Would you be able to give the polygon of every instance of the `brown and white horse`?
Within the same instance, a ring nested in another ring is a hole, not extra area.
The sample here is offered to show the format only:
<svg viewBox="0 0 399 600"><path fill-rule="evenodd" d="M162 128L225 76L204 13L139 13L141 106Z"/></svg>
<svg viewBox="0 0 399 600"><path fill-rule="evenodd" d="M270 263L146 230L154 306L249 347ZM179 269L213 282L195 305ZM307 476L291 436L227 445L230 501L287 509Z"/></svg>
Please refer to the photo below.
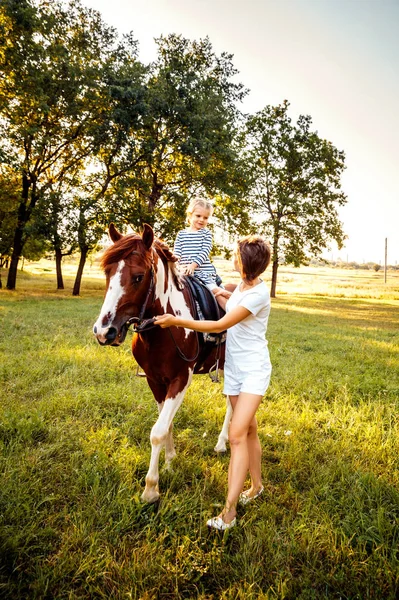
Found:
<svg viewBox="0 0 399 600"><path fill-rule="evenodd" d="M152 503L159 498L159 459L161 450L165 446L165 461L167 468L176 454L172 434L174 417L192 380L193 372L207 373L215 362L216 349L204 359L203 351L205 346L202 335L188 329L178 328L162 329L152 324L152 317L168 312L187 318L195 318L195 310L190 292L176 265L177 259L165 243L155 238L151 227L145 224L142 235L136 234L122 235L112 224L108 231L114 244L105 251L102 260L102 266L106 275L106 292L102 309L92 331L101 345L119 346L124 341L129 325L134 324L135 328L132 344L133 356L145 374L158 406L159 416L151 431L151 458L142 500ZM231 409L228 402L225 420L215 450L219 452L225 451ZM219 368L223 367L224 349L222 345Z"/></svg>

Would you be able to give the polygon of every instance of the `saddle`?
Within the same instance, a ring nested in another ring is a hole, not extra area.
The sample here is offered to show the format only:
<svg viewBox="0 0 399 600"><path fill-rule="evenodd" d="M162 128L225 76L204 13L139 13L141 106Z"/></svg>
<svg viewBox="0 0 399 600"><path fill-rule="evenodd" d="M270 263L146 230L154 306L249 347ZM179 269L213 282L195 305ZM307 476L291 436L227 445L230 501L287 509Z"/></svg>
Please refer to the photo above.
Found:
<svg viewBox="0 0 399 600"><path fill-rule="evenodd" d="M218 304L213 293L194 276L186 276L185 278L187 285L196 304L197 313L196 317L201 320L201 313L202 315L202 319L209 320L219 320L225 313Z"/></svg>
<svg viewBox="0 0 399 600"><path fill-rule="evenodd" d="M185 280L192 297L196 312L195 318L198 320L218 320L226 313L218 304L213 293L203 284L196 278L192 276L186 276ZM218 369L220 350L220 346L226 342L226 331L219 333L204 333L200 334L203 338L203 346L194 369L194 373L200 372L204 363L211 353L214 348L217 347L216 361L215 365L211 368L210 375L213 381L218 381ZM216 374L214 377L211 372L216 369Z"/></svg>

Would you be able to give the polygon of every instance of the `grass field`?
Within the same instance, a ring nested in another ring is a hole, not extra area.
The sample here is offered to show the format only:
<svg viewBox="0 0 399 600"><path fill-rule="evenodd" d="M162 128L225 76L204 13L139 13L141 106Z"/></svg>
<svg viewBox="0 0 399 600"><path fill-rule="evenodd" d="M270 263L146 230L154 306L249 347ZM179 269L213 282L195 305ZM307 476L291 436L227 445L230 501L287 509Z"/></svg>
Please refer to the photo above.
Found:
<svg viewBox="0 0 399 600"><path fill-rule="evenodd" d="M66 269L66 291L56 292L52 263L28 264L19 276L17 292L0 291L0 471L0 599L129 599L142 600L196 598L204 600L303 599L396 599L399 591L399 275L389 271L386 285L381 272L281 268L277 298L273 300L268 336L273 368L272 382L259 411L265 493L262 500L239 513L239 526L224 535L208 533L205 522L222 505L226 490L228 456L215 455L213 449L225 413L220 384L213 384L207 376L196 376L175 421L175 439L178 455L172 472L160 471L161 502L146 506L139 501L150 456L149 432L158 412L145 380L136 377L128 339L120 349L98 347L90 331L102 304L103 286L96 264L87 270L80 298L71 297L73 265ZM226 272L227 264L219 263L219 271Z"/></svg>

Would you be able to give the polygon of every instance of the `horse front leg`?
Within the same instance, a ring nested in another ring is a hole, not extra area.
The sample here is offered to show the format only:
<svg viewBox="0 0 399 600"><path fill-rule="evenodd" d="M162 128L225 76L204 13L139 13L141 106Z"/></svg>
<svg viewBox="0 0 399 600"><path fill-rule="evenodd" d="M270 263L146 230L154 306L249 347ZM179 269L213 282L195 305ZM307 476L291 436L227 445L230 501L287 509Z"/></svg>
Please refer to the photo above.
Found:
<svg viewBox="0 0 399 600"><path fill-rule="evenodd" d="M232 414L232 408L229 396L226 396L226 411L222 429L219 435L217 443L214 449L217 453L226 452L226 443L228 439L228 435L229 425L231 420Z"/></svg>
<svg viewBox="0 0 399 600"><path fill-rule="evenodd" d="M174 448L172 434L173 419L182 402L187 389L191 382L192 376L192 369L189 370L186 382L182 390L182 382L181 378L172 382L168 389L167 396L159 413L158 418L151 431L150 437L152 449L149 469L146 478L146 486L141 498L144 502L156 502L159 498L159 490L158 486L159 476L159 460L161 449L165 446L167 464L171 461L174 454Z"/></svg>

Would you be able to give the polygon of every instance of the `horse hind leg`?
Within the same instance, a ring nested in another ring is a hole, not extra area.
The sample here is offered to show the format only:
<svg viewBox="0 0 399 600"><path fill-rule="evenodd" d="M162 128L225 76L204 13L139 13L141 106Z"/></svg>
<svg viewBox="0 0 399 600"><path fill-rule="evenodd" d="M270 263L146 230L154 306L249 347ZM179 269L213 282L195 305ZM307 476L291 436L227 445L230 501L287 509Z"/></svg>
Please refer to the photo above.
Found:
<svg viewBox="0 0 399 600"><path fill-rule="evenodd" d="M165 465L167 470L171 470L171 464L176 455L176 452L174 444L173 435L173 421L170 426L166 437L165 444Z"/></svg>
<svg viewBox="0 0 399 600"><path fill-rule="evenodd" d="M214 449L217 453L226 452L226 443L228 439L228 432L232 414L232 408L229 396L226 396L226 411L222 429L219 435L217 443Z"/></svg>
<svg viewBox="0 0 399 600"><path fill-rule="evenodd" d="M165 465L167 470L171 469L171 464L176 455L176 452L174 444L173 435L173 420L166 435L165 442ZM160 403L162 404L157 404L159 413L160 415L164 406L164 402Z"/></svg>
<svg viewBox="0 0 399 600"><path fill-rule="evenodd" d="M158 485L159 479L159 459L161 450L165 445L166 457L171 459L174 450L173 441L171 442L173 419L183 400L186 390L191 382L192 372L190 369L188 380L186 384L182 390L173 395L173 385L168 391L168 396L164 403L157 420L152 429L150 438L152 446L150 464L146 477L146 483L144 491L141 497L142 501L149 502L156 502L159 498L159 489Z"/></svg>

